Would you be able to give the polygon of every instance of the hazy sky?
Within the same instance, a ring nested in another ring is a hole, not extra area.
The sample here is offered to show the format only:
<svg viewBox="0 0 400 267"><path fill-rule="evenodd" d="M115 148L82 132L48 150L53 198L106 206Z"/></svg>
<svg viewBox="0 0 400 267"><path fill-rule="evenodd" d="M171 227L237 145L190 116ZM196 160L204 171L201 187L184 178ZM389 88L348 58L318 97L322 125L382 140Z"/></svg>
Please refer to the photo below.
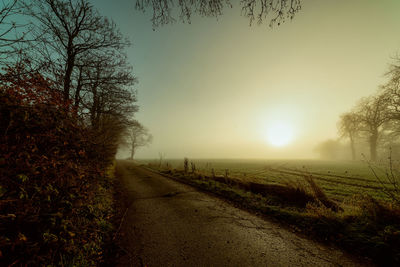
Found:
<svg viewBox="0 0 400 267"><path fill-rule="evenodd" d="M112 18L133 43L128 54L139 82L136 86L140 108L136 118L150 130L154 137L153 143L137 152L137 158L157 158L160 151L170 158L180 158L185 156L193 158L309 158L315 156L313 149L318 142L337 136L336 123L340 114L347 111L362 97L372 93L385 81L384 74L390 61L400 50L400 1L352 0L326 0L302 1L303 8L294 20L272 29L267 24L249 27L247 19L240 16L240 7L225 10L225 14L218 19L194 18L191 25L179 23L158 28L153 32L150 20L151 10L144 14L133 9L136 0L92 0L102 14ZM267 140L272 128L284 135L290 132L293 140L286 145L275 147Z"/></svg>

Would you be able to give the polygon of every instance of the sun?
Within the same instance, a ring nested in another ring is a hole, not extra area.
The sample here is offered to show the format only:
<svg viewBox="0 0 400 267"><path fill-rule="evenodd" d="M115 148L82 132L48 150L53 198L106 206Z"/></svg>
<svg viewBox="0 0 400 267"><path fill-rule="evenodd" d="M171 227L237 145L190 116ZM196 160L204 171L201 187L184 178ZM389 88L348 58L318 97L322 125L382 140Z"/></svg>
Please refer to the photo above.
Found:
<svg viewBox="0 0 400 267"><path fill-rule="evenodd" d="M268 142L272 145L277 147L281 147L286 145L290 143L293 139L294 137L293 128L290 124L283 122L279 121L281 122L277 122L273 123L267 127L267 133L266 137Z"/></svg>

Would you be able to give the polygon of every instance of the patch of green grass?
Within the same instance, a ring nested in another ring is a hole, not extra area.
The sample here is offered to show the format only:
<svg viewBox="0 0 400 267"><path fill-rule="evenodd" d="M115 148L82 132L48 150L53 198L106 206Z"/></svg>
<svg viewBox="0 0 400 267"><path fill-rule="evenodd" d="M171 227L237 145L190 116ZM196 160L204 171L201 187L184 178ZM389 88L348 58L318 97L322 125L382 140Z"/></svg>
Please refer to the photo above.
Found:
<svg viewBox="0 0 400 267"><path fill-rule="evenodd" d="M245 182L254 182L264 184L281 184L283 185L301 180L310 175L326 193L329 197L338 201L342 201L346 198L356 194L368 194L378 199L388 200L388 196L382 192L383 186L381 182L377 180L366 162L360 161L337 161L315 160L257 160L245 159L241 160L207 159L190 160L195 163L198 172L211 177L214 171L215 176L224 176L227 169L229 172L229 177L239 179ZM183 169L183 160L179 159L166 160L171 168L179 169ZM382 163L374 166L379 175L385 177L386 164ZM152 163L152 160L144 160L139 162L146 164Z"/></svg>

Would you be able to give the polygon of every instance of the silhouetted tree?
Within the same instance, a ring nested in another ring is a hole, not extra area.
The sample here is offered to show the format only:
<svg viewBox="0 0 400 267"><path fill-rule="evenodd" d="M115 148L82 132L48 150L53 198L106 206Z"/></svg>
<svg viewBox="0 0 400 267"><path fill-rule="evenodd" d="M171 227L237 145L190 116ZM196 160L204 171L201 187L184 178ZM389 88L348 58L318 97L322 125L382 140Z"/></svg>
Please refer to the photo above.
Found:
<svg viewBox="0 0 400 267"><path fill-rule="evenodd" d="M31 54L30 59L38 65L46 65L39 71L52 79L56 91L61 89L65 102L72 102L79 115L84 118L87 123L91 125L96 135L111 134L108 128L103 125L114 125L116 129L122 130L122 124L129 125L134 113L138 110L136 104L136 93L132 86L137 82L132 73L132 69L123 50L129 45L129 41L121 34L115 24L98 13L88 0L37 0L30 6L24 5L26 12L33 18L34 32L36 43L35 51ZM116 134L113 139L120 139L116 131L112 131Z"/></svg>
<svg viewBox="0 0 400 267"><path fill-rule="evenodd" d="M10 58L15 55L18 51L18 47L17 45L24 41L28 30L26 27L27 25L16 22L16 16L20 16L22 13L22 8L18 5L17 0L4 1L0 1L0 59L0 64L3 65L9 62ZM20 30L25 27L25 32Z"/></svg>
<svg viewBox="0 0 400 267"><path fill-rule="evenodd" d="M96 128L103 116L114 116L128 125L133 115L138 109L135 104L136 100L136 93L132 86L136 83L136 79L132 74L131 68L128 64L125 55L121 53L113 51L106 53L101 52L93 53L89 56L80 60L77 69L76 78L77 84L74 96L75 107L80 108L80 113L87 117L92 126Z"/></svg>
<svg viewBox="0 0 400 267"><path fill-rule="evenodd" d="M389 79L387 83L383 86L384 90L384 94L388 97L388 105L387 112L390 119L395 121L400 122L400 57L396 57L393 63L389 65L389 69L386 75Z"/></svg>
<svg viewBox="0 0 400 267"><path fill-rule="evenodd" d="M390 119L388 116L388 106L389 100L386 94L379 94L364 98L360 101L356 107L356 112L358 117L360 121L360 130L367 134L368 141L370 148L370 159L375 162L377 158L377 153L378 141L383 132L383 127Z"/></svg>
<svg viewBox="0 0 400 267"><path fill-rule="evenodd" d="M329 139L318 144L314 149L314 151L318 153L322 159L328 159L330 160L337 159L343 156L342 152L343 150L343 146L339 141L331 139Z"/></svg>
<svg viewBox="0 0 400 267"><path fill-rule="evenodd" d="M341 139L342 138L348 137L350 141L350 146L352 155L352 159L355 160L356 159L355 140L359 133L360 129L360 119L356 113L352 112L347 112L349 113L342 114L338 123L338 128Z"/></svg>
<svg viewBox="0 0 400 267"><path fill-rule="evenodd" d="M152 136L146 128L141 124L137 121L133 121L131 126L128 129L127 134L127 138L126 142L129 147L130 151L130 159L134 159L133 158L138 148L150 144L152 141Z"/></svg>
<svg viewBox="0 0 400 267"><path fill-rule="evenodd" d="M175 12L179 13L179 20L190 23L192 15L195 14L205 17L217 17L221 15L224 8L232 8L231 0L136 0L136 9L143 11L147 9L152 9L153 13L152 22L154 27L175 22L176 18ZM297 12L301 9L301 0L241 0L240 3L243 16L249 19L251 25L255 20L260 24L270 16L270 26L284 22L287 18L292 19Z"/></svg>
<svg viewBox="0 0 400 267"><path fill-rule="evenodd" d="M87 0L38 0L30 7L26 7L27 13L35 19L36 28L34 34L41 47L37 50L40 54L40 58L46 60L49 72L53 75L53 80L62 86L63 90L64 99L69 100L72 95L71 92L72 88L78 86L76 81L72 79L74 71L76 71L78 65L82 63L83 59L104 49L104 53L112 49L121 50L130 43L122 36L114 23L106 18L100 15ZM39 57L33 57L33 59L38 59Z"/></svg>

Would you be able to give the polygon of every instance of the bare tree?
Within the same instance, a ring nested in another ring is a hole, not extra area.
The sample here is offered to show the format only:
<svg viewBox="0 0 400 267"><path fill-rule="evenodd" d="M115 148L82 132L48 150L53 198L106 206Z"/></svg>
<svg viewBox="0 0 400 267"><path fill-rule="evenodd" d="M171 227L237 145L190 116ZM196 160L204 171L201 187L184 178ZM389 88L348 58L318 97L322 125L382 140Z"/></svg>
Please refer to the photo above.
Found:
<svg viewBox="0 0 400 267"><path fill-rule="evenodd" d="M370 159L375 162L377 158L377 152L378 142L384 130L384 126L390 119L387 112L389 100L386 94L379 94L364 98L360 101L356 107L356 111L357 115L360 120L360 130L367 134L369 144L370 148Z"/></svg>
<svg viewBox="0 0 400 267"><path fill-rule="evenodd" d="M390 64L389 69L386 75L389 79L387 83L383 86L384 94L386 94L389 101L388 104L388 115L390 119L395 121L400 122L400 56L397 56L392 64Z"/></svg>
<svg viewBox="0 0 400 267"><path fill-rule="evenodd" d="M84 57L78 61L77 71L74 75L77 82L76 88L74 94L74 102L76 107L79 108L82 115L87 117L91 125L96 128L103 115L119 117L119 120L124 120L128 126L131 119L138 108L134 103L136 102L136 92L132 86L136 83L136 79L132 74L131 68L128 64L125 55L118 52L111 51L107 53L101 52Z"/></svg>
<svg viewBox="0 0 400 267"><path fill-rule="evenodd" d="M222 14L224 7L232 8L231 0L136 0L136 9L143 11L151 8L153 12L152 22L154 27L175 22L176 18L175 12L180 13L177 15L180 21L190 23L192 15L195 14L205 17L218 17ZM240 3L243 16L248 18L250 22L250 26L256 19L258 24L262 23L270 17L270 26L284 22L286 18L292 19L297 12L301 9L301 0L241 0Z"/></svg>
<svg viewBox="0 0 400 267"><path fill-rule="evenodd" d="M19 4L18 6L18 0L0 0L0 51L1 49L0 58L0 64L3 65L9 63L9 59L17 53L19 49L17 45L25 41L26 34L28 33L29 29L26 24L21 23L17 23L17 16L22 16L23 10Z"/></svg>
<svg viewBox="0 0 400 267"><path fill-rule="evenodd" d="M116 151L116 147L121 140L121 135L132 120L134 114L138 109L136 105L136 93L133 86L136 82L124 50L130 43L120 32L114 23L105 17L101 16L88 0L38 0L33 2L21 0L21 9L32 19L32 29L30 35L34 41L27 55L28 60L35 66L40 66L40 73L50 79L55 90L61 90L65 101L73 103L78 114L83 121L92 127L93 140L100 146L109 146L103 150Z"/></svg>
<svg viewBox="0 0 400 267"><path fill-rule="evenodd" d="M130 151L130 159L133 159L136 152L139 147L145 146L151 143L152 141L152 136L146 128L137 121L133 121L131 126L128 129L127 134L127 138L126 142L129 147Z"/></svg>
<svg viewBox="0 0 400 267"><path fill-rule="evenodd" d="M73 73L76 69L79 61L84 55L88 56L92 52L114 49L119 50L130 44L120 33L113 22L100 15L87 0L38 0L30 7L26 7L27 13L35 19L36 28L34 34L41 46L38 50L40 54L40 58L44 58L48 64L48 70L53 75L54 81L61 85L63 89L64 99L69 100L71 96L71 87L73 87Z"/></svg>
<svg viewBox="0 0 400 267"><path fill-rule="evenodd" d="M128 40L121 34L115 24L98 13L88 0L38 0L33 4L24 6L25 10L33 19L34 29L32 33L36 41L35 51L31 53L30 58L38 65L47 67L40 69L42 73L53 80L55 89L63 92L64 100L73 102L78 114L84 118L96 131L105 130L102 126L114 118L120 123L129 124L138 108L135 104L136 100L136 92L132 87L137 81L132 72L132 68L129 64L124 50L129 44Z"/></svg>
<svg viewBox="0 0 400 267"><path fill-rule="evenodd" d="M348 137L350 141L350 146L352 155L352 159L355 160L356 159L355 140L358 136L360 129L360 119L358 115L356 113L352 112L348 112L341 115L337 127L338 125L338 130L341 138L346 138Z"/></svg>

